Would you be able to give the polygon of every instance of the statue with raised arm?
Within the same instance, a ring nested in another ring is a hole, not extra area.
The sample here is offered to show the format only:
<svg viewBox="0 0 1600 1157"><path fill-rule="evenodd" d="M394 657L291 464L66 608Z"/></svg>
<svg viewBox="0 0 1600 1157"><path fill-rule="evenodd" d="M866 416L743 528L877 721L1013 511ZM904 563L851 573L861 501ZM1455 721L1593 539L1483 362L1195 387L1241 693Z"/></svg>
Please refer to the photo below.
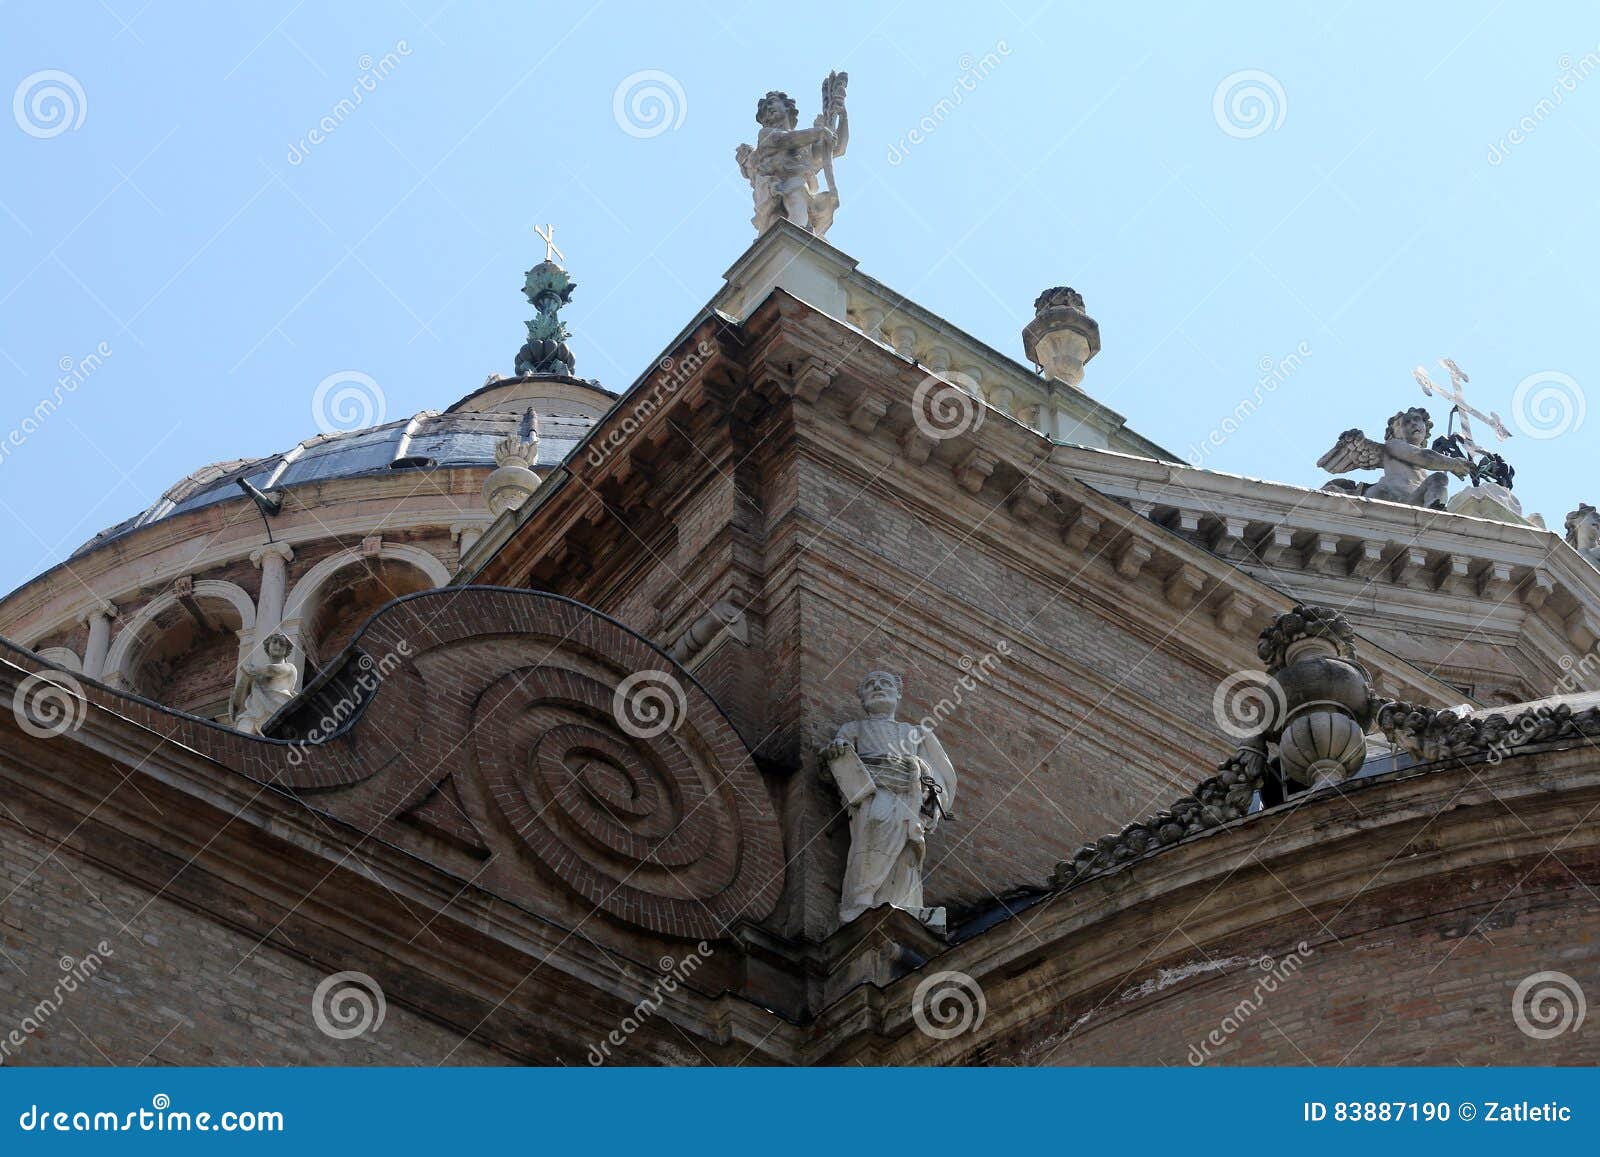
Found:
<svg viewBox="0 0 1600 1157"><path fill-rule="evenodd" d="M1385 442L1370 441L1359 428L1343 432L1334 447L1319 459L1317 465L1331 473L1340 474L1355 470L1382 469L1383 478L1369 484L1339 478L1324 485L1323 490L1443 510L1450 476L1466 477L1472 466L1466 458L1454 456L1428 447L1433 422L1425 408L1413 407L1395 414L1388 423Z"/></svg>
<svg viewBox="0 0 1600 1157"><path fill-rule="evenodd" d="M283 633L273 633L261 644L267 660L264 664L247 661L242 665L233 695L233 727L247 734L260 734L262 726L280 709L294 697L299 685L299 669L289 658L293 649L292 641Z"/></svg>
<svg viewBox="0 0 1600 1157"><path fill-rule="evenodd" d="M1600 569L1600 513L1593 504L1580 503L1579 508L1569 513L1565 519L1566 540L1579 555Z"/></svg>
<svg viewBox="0 0 1600 1157"><path fill-rule="evenodd" d="M922 872L927 838L942 818L950 818L956 790L956 773L941 744L930 729L895 719L903 687L898 675L875 670L864 677L857 692L866 717L845 723L821 754L823 774L836 784L849 814L850 846L840 902L840 920L847 923L871 908L886 904L905 910L937 932L945 929L945 909L924 905Z"/></svg>
<svg viewBox="0 0 1600 1157"><path fill-rule="evenodd" d="M799 130L797 104L784 92L771 91L758 101L756 119L760 127L755 146L741 144L735 155L742 173L751 182L755 213L752 221L758 233L763 233L779 220L786 220L824 238L839 204L833 176L833 160L844 155L848 141L848 117L844 106L848 74L833 71L822 84L822 109L811 128ZM826 183L820 189L817 178L820 172Z"/></svg>

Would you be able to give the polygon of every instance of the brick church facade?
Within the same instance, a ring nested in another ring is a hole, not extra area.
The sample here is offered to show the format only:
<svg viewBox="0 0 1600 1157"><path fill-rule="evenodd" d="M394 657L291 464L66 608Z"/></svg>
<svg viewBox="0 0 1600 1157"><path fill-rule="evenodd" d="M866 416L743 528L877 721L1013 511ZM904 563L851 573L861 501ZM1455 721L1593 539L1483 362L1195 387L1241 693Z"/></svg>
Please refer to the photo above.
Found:
<svg viewBox="0 0 1600 1157"><path fill-rule="evenodd" d="M1595 1032L1530 1033L1517 1003L1541 973L1600 984L1600 694L1600 570L1560 535L1528 520L1409 506L1218 474L1153 445L1076 381L1101 339L1075 295L1043 298L1027 340L1040 374L892 292L824 241L782 221L762 234L649 371L615 397L563 369L494 379L446 411L204 471L0 603L0 762L0 1038L6 1064L1186 1064L1597 1063ZM851 819L818 754L860 710L857 682L880 668L904 677L903 719L928 721L960 776L952 814L927 838L926 899L949 913L942 929L890 905L840 921ZM1360 773L1335 788L1277 794L1219 712L1219 690L1264 669L1261 632L1296 620L1302 603L1342 612L1339 654L1363 683ZM254 735L238 727L237 669L274 632L290 640L299 693ZM282 502L271 514L238 481Z"/></svg>

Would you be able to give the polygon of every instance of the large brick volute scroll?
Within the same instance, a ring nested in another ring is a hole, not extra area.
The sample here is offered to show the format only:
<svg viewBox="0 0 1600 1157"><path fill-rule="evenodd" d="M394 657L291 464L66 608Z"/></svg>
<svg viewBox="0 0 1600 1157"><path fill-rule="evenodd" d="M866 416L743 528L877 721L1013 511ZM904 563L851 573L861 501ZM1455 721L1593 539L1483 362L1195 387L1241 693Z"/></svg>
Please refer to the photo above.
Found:
<svg viewBox="0 0 1600 1157"><path fill-rule="evenodd" d="M663 652L587 606L560 597L504 588L464 587L423 592L386 605L359 631L342 657L267 729L277 739L246 736L83 680L75 680L87 702L144 724L154 745L180 743L254 779L288 789L309 805L374 834L449 787L463 831L483 838L484 852L521 859L531 875L553 878L577 897L577 906L657 933L698 939L723 937L735 921L769 915L783 887L781 831L766 787L741 737L707 693ZM7 650L4 659L38 668L34 656Z"/></svg>

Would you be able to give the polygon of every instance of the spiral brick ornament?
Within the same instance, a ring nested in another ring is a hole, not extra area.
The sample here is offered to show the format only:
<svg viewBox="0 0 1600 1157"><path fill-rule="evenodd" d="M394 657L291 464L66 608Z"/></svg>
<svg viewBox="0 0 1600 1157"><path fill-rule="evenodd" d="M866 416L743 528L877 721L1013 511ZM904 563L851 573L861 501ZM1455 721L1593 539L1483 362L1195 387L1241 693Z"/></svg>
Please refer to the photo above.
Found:
<svg viewBox="0 0 1600 1157"><path fill-rule="evenodd" d="M741 741L702 691L684 678L687 712L675 730L631 731L620 726L612 709L618 681L548 664L507 672L480 697L470 729L486 788L529 852L547 869L591 904L619 918L665 934L704 938L722 937L734 921L767 911L775 903L783 872L778 829Z"/></svg>

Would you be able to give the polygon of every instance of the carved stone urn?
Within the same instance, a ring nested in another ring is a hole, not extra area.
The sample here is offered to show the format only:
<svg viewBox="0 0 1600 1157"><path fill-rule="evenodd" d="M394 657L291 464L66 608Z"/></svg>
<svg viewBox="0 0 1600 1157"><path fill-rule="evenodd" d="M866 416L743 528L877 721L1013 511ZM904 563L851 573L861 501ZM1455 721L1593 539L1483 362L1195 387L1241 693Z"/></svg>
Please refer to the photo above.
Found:
<svg viewBox="0 0 1600 1157"><path fill-rule="evenodd" d="M483 488L485 502L491 513L497 516L507 511L519 508L538 488L540 480L532 468L537 460L539 437L537 416L531 406L523 415L516 433L508 435L496 444L494 452L498 468L485 478Z"/></svg>
<svg viewBox="0 0 1600 1157"><path fill-rule="evenodd" d="M1101 339L1098 324L1086 313L1082 296L1070 287L1056 287L1043 292L1035 302L1036 316L1022 331L1025 354L1047 376L1078 388L1084 377L1085 364L1101 350Z"/></svg>
<svg viewBox="0 0 1600 1157"><path fill-rule="evenodd" d="M1365 761L1365 735L1373 721L1376 703L1367 673L1355 659L1352 628L1342 615L1325 607L1299 605L1263 630L1257 650L1281 695L1278 720L1267 737L1277 742L1279 766L1287 777L1309 788L1339 783L1354 775Z"/></svg>

